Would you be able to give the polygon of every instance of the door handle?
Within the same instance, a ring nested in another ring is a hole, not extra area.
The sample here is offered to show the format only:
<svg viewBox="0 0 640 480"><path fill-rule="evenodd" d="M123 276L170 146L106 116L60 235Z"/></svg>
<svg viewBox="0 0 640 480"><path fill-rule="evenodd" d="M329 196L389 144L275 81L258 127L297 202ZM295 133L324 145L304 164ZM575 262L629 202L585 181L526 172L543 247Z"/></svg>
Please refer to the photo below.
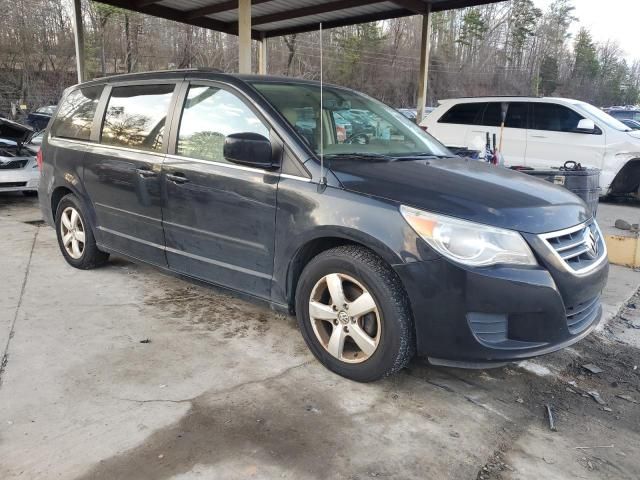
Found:
<svg viewBox="0 0 640 480"><path fill-rule="evenodd" d="M176 184L183 184L189 182L189 179L184 176L184 174L178 173L173 174L169 173L165 175L168 180Z"/></svg>
<svg viewBox="0 0 640 480"><path fill-rule="evenodd" d="M158 174L150 169L146 168L137 168L135 171L140 177L145 178L154 177L158 175Z"/></svg>
<svg viewBox="0 0 640 480"><path fill-rule="evenodd" d="M530 135L532 139L533 138L538 138L545 139L549 137L542 135Z"/></svg>

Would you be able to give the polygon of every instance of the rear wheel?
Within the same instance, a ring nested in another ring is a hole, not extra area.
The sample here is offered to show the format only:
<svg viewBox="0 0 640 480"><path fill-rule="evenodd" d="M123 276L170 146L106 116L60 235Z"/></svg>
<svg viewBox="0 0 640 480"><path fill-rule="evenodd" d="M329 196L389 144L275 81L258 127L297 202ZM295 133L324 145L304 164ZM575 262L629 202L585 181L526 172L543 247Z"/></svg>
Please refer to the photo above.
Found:
<svg viewBox="0 0 640 480"><path fill-rule="evenodd" d="M296 293L296 309L299 326L307 344L316 357L331 371L350 379L363 382L373 381L396 372L405 366L414 354L414 335L408 300L398 277L386 263L371 251L359 246L342 246L325 251L310 261L302 273Z"/></svg>
<svg viewBox="0 0 640 480"><path fill-rule="evenodd" d="M56 213L56 228L59 247L66 261L75 268L84 269L91 269L102 265L109 259L109 254L101 251L97 247L91 226L76 196L72 194L68 194L59 202Z"/></svg>

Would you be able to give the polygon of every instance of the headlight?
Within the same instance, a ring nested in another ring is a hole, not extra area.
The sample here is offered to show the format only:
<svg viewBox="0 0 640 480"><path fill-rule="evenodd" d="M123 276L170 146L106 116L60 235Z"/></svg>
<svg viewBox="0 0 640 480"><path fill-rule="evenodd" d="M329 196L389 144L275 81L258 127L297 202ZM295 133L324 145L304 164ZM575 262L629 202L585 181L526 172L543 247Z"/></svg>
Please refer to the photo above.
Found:
<svg viewBox="0 0 640 480"><path fill-rule="evenodd" d="M509 230L498 228L414 209L403 205L400 209L401 213L410 225L431 247L444 256L454 261L471 266L480 267L498 264L523 265L538 265L536 260L527 244L519 233Z"/></svg>

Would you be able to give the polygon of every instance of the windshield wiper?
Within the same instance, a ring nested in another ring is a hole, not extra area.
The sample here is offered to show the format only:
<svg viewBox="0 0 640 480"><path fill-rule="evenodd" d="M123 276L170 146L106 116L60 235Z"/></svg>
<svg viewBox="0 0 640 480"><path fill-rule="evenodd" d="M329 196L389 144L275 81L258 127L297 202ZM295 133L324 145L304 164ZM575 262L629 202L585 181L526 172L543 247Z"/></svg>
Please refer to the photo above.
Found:
<svg viewBox="0 0 640 480"><path fill-rule="evenodd" d="M448 155L429 154L425 153L421 153L419 154L407 154L399 155L394 158L396 160L404 160L425 159L439 159L454 158L454 156Z"/></svg>
<svg viewBox="0 0 640 480"><path fill-rule="evenodd" d="M377 160L392 161L397 159L397 157L376 153L366 153L340 153L325 155L325 158L331 159L335 159L364 160Z"/></svg>

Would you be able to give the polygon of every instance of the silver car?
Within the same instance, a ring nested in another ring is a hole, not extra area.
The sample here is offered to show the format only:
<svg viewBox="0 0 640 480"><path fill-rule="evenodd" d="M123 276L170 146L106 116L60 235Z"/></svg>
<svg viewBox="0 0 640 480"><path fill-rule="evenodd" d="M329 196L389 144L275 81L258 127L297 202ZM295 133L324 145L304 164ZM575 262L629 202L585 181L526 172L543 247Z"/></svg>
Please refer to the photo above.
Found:
<svg viewBox="0 0 640 480"><path fill-rule="evenodd" d="M0 118L0 192L20 191L27 195L37 195L40 176L36 158L39 148L39 144L31 128L6 119Z"/></svg>

